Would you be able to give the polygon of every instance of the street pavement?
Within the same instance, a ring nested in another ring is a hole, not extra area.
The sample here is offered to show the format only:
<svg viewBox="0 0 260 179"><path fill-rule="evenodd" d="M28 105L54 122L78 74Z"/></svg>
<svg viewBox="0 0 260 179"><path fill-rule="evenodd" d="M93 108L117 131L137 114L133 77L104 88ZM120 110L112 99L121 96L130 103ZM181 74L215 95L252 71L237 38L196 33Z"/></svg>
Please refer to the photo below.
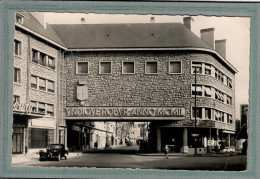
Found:
<svg viewBox="0 0 260 179"><path fill-rule="evenodd" d="M241 171L246 170L247 159L246 155L237 155L217 154L196 156L192 155L174 154L169 154L169 159L165 159L164 154L134 154L111 152L102 152L101 149L97 152L81 153L77 152L73 153L69 153L67 160L53 161L39 161L38 158L31 158L31 160L27 160L18 162L13 161L13 166L38 166L53 167L51 166L60 167L85 167L108 168L121 168L144 169L157 169L180 170L203 170L226 171ZM117 150L127 150L123 147L118 147ZM112 149L105 149L108 150L114 150Z"/></svg>

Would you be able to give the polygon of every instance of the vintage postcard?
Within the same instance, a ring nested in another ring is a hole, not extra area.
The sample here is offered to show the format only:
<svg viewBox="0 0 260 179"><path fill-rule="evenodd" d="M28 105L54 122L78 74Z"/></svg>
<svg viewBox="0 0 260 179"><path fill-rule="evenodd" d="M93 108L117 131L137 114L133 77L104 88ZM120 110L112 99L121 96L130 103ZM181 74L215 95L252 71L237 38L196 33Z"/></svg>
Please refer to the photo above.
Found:
<svg viewBox="0 0 260 179"><path fill-rule="evenodd" d="M218 172L229 177L239 176L252 177L256 167L254 158L256 154L255 138L256 122L252 117L257 107L250 108L256 101L256 93L252 79L256 76L256 48L258 36L257 27L259 3L246 4L234 3L228 5L224 3L209 4L192 2L180 4L172 2L157 3L139 2L118 3L92 2L76 2L71 7L67 1L58 9L59 2L34 4L26 8L25 3L16 5L6 2L3 6L4 23L2 32L4 55L2 68L9 68L3 72L3 78L9 85L3 87L3 107L3 123L2 160L9 160L3 166L4 176L20 177L113 178L123 175L127 177L157 177L162 174L164 178L174 177L196 177L200 173L218 178Z"/></svg>

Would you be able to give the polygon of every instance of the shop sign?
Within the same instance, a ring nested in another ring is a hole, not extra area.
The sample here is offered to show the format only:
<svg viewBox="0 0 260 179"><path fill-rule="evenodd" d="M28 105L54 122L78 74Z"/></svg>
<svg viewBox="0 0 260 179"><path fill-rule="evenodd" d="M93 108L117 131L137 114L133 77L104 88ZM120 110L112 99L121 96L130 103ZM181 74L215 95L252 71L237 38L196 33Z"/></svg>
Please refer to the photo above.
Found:
<svg viewBox="0 0 260 179"><path fill-rule="evenodd" d="M208 146L221 146L221 140L208 140ZM222 141L223 143L223 140Z"/></svg>
<svg viewBox="0 0 260 179"><path fill-rule="evenodd" d="M184 117L185 115L185 108L179 107L67 107L66 110L66 116L69 117L151 117Z"/></svg>
<svg viewBox="0 0 260 179"><path fill-rule="evenodd" d="M24 103L20 103L16 102L13 104L13 111L17 111L22 112L27 114L31 114L32 110L32 106L28 104Z"/></svg>

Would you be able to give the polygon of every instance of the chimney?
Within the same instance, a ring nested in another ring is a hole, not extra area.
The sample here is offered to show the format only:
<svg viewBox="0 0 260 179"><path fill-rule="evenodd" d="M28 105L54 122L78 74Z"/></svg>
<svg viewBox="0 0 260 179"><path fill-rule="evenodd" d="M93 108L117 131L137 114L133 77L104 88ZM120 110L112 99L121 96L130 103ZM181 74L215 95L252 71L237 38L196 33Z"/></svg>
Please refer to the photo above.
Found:
<svg viewBox="0 0 260 179"><path fill-rule="evenodd" d="M215 51L224 58L226 58L226 39L221 39L223 40L216 40L215 43Z"/></svg>
<svg viewBox="0 0 260 179"><path fill-rule="evenodd" d="M151 23L154 23L155 21L155 17L151 17L150 20Z"/></svg>
<svg viewBox="0 0 260 179"><path fill-rule="evenodd" d="M194 19L191 17L185 17L184 16L183 21L184 26L190 30L192 30L192 22L194 22Z"/></svg>
<svg viewBox="0 0 260 179"><path fill-rule="evenodd" d="M201 35L201 39L212 48L214 49L215 42L214 39L214 30L216 29L212 28L207 28L209 29L201 29L200 31Z"/></svg>

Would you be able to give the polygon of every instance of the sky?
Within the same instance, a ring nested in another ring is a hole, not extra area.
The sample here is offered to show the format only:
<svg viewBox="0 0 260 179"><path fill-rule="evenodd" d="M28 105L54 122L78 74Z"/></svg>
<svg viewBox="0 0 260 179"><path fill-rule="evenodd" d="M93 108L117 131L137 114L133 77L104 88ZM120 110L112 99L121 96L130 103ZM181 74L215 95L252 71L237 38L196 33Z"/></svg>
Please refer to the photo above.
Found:
<svg viewBox="0 0 260 179"><path fill-rule="evenodd" d="M226 58L238 71L235 78L235 95L236 115L236 119L240 119L240 104L249 104L249 75L250 53L250 18L246 17L230 17L196 16L192 16L194 20L191 30L200 38L200 29L211 28L215 28L215 40L227 39L227 43ZM150 23L151 17L154 17L154 23L183 23L183 17L188 17L186 16L155 15L150 14L146 15L128 14L97 14L91 13L87 14L77 13L45 13L45 18L47 23L54 24L81 24L81 18L85 19L85 24L115 23Z"/></svg>

